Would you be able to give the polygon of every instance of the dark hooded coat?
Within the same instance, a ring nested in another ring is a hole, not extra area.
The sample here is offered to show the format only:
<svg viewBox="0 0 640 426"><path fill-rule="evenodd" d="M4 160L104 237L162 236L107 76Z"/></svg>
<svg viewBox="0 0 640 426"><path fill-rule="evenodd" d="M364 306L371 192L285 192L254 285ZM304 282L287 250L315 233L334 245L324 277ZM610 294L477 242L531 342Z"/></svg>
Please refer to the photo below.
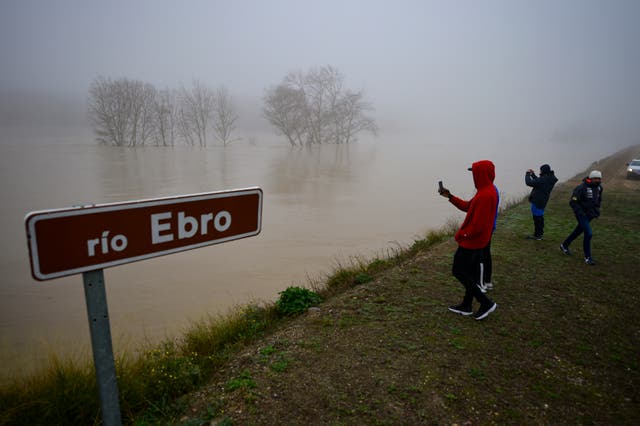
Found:
<svg viewBox="0 0 640 426"><path fill-rule="evenodd" d="M600 216L600 208L602 200L602 195L603 189L600 183L596 183L588 178L584 178L582 183L575 188L573 192L569 203L573 210L576 216L585 216L589 219L593 219Z"/></svg>
<svg viewBox="0 0 640 426"><path fill-rule="evenodd" d="M552 169L547 172L544 172L537 176L533 173L527 172L525 176L525 184L528 186L533 188L529 197L529 201L535 205L538 209L544 209L546 206L550 197L551 191L558 180Z"/></svg>

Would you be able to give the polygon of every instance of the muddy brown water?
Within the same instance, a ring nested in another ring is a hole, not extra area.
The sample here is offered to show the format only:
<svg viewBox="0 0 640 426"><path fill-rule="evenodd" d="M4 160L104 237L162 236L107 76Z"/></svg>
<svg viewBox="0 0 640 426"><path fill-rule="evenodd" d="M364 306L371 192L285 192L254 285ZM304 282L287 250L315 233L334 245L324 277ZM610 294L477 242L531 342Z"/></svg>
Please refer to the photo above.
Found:
<svg viewBox="0 0 640 426"><path fill-rule="evenodd" d="M225 147L121 148L94 144L89 129L0 129L0 180L2 184L0 215L2 242L0 249L0 377L31 370L54 354L62 356L86 356L91 353L81 275L37 283L30 274L24 219L27 212L87 204L134 200L258 186L264 190L262 231L259 236L111 268L104 270L115 351L134 348L180 333L189 323L209 315L223 314L232 307L255 301L272 301L289 285L308 285L356 257L369 259L408 244L428 231L463 216L436 193L438 179L456 195L471 197L474 185L466 169L472 161L488 158L497 164L497 184L504 200L518 198L527 193L523 180L525 170L549 161L562 181L572 176L595 160L613 152L614 148L597 144L586 146L577 156L574 146L537 145L500 145L461 141L421 141L402 135L385 135L348 145L331 145L309 148L292 148L271 135L258 136Z"/></svg>

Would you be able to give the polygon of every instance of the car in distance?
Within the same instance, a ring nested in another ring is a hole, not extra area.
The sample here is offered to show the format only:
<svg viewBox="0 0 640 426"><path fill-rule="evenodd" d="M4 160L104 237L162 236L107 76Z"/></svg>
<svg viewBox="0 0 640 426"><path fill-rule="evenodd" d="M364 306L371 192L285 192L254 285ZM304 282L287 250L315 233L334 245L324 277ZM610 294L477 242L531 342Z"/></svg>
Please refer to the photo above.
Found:
<svg viewBox="0 0 640 426"><path fill-rule="evenodd" d="M640 178L640 159L634 159L629 163L627 165L627 178L629 179L636 178Z"/></svg>

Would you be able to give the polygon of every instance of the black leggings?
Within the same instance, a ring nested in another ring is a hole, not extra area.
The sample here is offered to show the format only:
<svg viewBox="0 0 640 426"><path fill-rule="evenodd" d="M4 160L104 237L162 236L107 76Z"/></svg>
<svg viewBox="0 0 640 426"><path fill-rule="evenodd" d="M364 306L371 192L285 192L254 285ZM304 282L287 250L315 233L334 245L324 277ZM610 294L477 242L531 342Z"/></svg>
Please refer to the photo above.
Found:
<svg viewBox="0 0 640 426"><path fill-rule="evenodd" d="M465 288L465 293L463 301L463 305L471 307L474 297L483 306L492 305L493 302L481 291L478 285L482 280L480 264L482 260L482 249L467 249L459 246L455 254L452 269L452 274L462 283Z"/></svg>

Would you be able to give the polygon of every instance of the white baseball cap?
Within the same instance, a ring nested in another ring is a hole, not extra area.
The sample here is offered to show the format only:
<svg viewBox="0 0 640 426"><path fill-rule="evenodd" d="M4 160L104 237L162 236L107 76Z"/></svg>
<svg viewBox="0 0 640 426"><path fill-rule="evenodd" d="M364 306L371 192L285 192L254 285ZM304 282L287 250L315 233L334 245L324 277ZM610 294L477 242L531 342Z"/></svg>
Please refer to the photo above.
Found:
<svg viewBox="0 0 640 426"><path fill-rule="evenodd" d="M589 177L589 179L597 178L602 179L602 174L601 172L597 170L592 170L594 171L591 171L588 177Z"/></svg>

